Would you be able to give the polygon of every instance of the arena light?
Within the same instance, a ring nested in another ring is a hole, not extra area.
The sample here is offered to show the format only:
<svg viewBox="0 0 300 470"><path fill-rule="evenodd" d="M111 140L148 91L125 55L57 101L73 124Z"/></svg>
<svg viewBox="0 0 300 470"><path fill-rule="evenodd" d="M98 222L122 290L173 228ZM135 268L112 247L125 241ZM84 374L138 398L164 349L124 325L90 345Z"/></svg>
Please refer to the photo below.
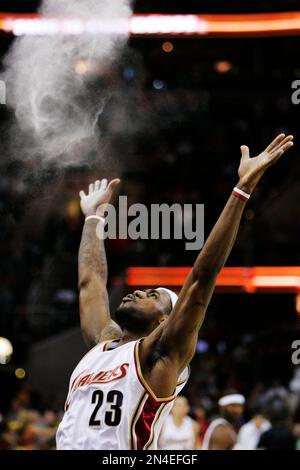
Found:
<svg viewBox="0 0 300 470"><path fill-rule="evenodd" d="M0 338L0 364L3 365L7 364L9 362L13 352L13 348L11 343L7 338L1 337Z"/></svg>
<svg viewBox="0 0 300 470"><path fill-rule="evenodd" d="M59 18L43 17L39 15L0 15L0 30L18 36L26 35L33 36L55 36L60 34L67 35L76 35L89 34L93 35L102 34L113 35L111 34L122 35L128 35L130 32L130 24L129 20L117 19L112 22L94 19L90 20L85 20L73 18Z"/></svg>
<svg viewBox="0 0 300 470"><path fill-rule="evenodd" d="M285 12L280 13L239 14L233 15L165 15L161 14L139 15L134 15L129 19L116 19L112 21L105 21L98 19L87 20L75 18L55 18L38 15L28 14L17 15L4 13L0 14L0 30L17 36L24 35L54 35L61 34L70 35L91 34L130 34L134 37L156 36L167 37L193 37L202 36L219 37L289 35L300 35L300 12Z"/></svg>
<svg viewBox="0 0 300 470"><path fill-rule="evenodd" d="M254 276L251 281L252 285L255 287L272 287L270 288L277 287L279 288L284 287L299 288L300 291L300 277L292 276Z"/></svg>
<svg viewBox="0 0 300 470"><path fill-rule="evenodd" d="M249 293L260 292L280 292L295 293L300 292L300 267L224 267L217 279L216 286L217 291L222 292L245 292ZM163 267L159 268L151 267L132 267L127 270L126 279L126 284L130 287L141 287L145 288L157 285L163 285L175 288L180 288L183 284L191 269L187 267Z"/></svg>
<svg viewBox="0 0 300 470"><path fill-rule="evenodd" d="M220 74L225 74L229 72L232 68L232 66L233 66L231 62L226 60L222 60L224 61L219 61L215 62L214 67L215 71L219 73ZM248 212L249 214L249 209Z"/></svg>
<svg viewBox="0 0 300 470"><path fill-rule="evenodd" d="M300 293L298 293L295 298L295 305L296 311L300 316Z"/></svg>
<svg viewBox="0 0 300 470"><path fill-rule="evenodd" d="M167 41L162 44L162 49L165 53L169 53L173 52L174 48L174 44L172 42L168 41Z"/></svg>
<svg viewBox="0 0 300 470"><path fill-rule="evenodd" d="M156 35L160 36L167 35L202 35L208 33L208 29L209 25L207 20L197 15L134 15L131 19L130 32L133 36L148 35Z"/></svg>
<svg viewBox="0 0 300 470"><path fill-rule="evenodd" d="M17 368L15 371L15 375L19 380L23 380L24 379L26 375L26 371L22 368Z"/></svg>

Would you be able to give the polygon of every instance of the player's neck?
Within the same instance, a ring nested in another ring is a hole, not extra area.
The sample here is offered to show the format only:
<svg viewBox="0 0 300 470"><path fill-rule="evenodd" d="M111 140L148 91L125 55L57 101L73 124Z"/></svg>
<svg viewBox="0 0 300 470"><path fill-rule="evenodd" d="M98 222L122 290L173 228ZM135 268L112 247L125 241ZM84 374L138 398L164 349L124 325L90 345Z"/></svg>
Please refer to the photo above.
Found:
<svg viewBox="0 0 300 470"><path fill-rule="evenodd" d="M179 427L183 424L184 418L185 417L172 416L174 423L177 427Z"/></svg>
<svg viewBox="0 0 300 470"><path fill-rule="evenodd" d="M127 343L132 341L136 341L146 336L147 334L146 332L145 334L139 333L135 333L124 330L120 341L119 344L119 346Z"/></svg>
<svg viewBox="0 0 300 470"><path fill-rule="evenodd" d="M234 420L227 416L223 416L223 417L228 423L232 428L235 428L237 424Z"/></svg>

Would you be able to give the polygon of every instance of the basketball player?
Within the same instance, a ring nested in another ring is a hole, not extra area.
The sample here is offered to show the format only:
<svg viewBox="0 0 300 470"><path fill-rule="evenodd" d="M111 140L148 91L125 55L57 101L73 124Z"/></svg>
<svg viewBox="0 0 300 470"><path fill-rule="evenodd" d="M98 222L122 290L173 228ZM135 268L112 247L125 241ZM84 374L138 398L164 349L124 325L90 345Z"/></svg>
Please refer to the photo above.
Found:
<svg viewBox="0 0 300 470"><path fill-rule="evenodd" d="M185 396L179 396L175 400L171 413L166 419L165 423L163 425L161 433L159 437L158 448L162 450L195 450L198 446L198 441L199 427L196 421L189 417L188 415L190 408L189 402Z"/></svg>
<svg viewBox="0 0 300 470"><path fill-rule="evenodd" d="M115 314L115 322L111 319L106 285L107 279L107 267L104 244L96 235L97 224L104 224L103 208L111 199L120 181L116 179L107 184L107 180L97 181L89 186L89 193L80 192L82 210L86 218L79 253L79 279L81 328L88 346L93 349L81 360L71 377L64 417L57 433L57 449L156 449L161 428L172 407L173 401L188 379L188 365L196 350L198 334L214 289L216 278L228 258L236 238L245 205L256 185L267 169L279 159L292 145L293 136L280 135L256 158L250 158L248 146L241 147L242 155L238 173L239 181L185 282L178 297L169 290L162 288L138 290L125 296Z"/></svg>
<svg viewBox="0 0 300 470"><path fill-rule="evenodd" d="M219 405L221 417L213 420L210 424L203 439L202 450L233 450L236 444L237 440L236 426L243 415L245 399L241 394L229 394L221 398L218 403Z"/></svg>

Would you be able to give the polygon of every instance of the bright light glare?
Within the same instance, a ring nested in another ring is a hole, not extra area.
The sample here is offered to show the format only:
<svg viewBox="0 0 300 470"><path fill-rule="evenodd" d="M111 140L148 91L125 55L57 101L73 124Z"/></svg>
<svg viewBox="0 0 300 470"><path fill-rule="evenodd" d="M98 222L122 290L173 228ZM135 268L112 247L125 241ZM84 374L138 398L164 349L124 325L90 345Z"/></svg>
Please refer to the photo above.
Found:
<svg viewBox="0 0 300 470"><path fill-rule="evenodd" d="M10 359L13 352L13 348L11 343L7 338L1 337L0 338L0 364L2 364L3 365L8 363Z"/></svg>

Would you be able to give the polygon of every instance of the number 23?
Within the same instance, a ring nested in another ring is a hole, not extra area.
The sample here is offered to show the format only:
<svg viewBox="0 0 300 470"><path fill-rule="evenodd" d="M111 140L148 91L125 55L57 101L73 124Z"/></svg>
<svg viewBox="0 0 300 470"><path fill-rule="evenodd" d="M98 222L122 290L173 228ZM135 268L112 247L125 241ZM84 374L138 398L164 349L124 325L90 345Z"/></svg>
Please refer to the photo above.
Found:
<svg viewBox="0 0 300 470"><path fill-rule="evenodd" d="M109 411L106 411L104 420L106 425L111 426L117 426L120 424L122 413L123 395L120 391L112 390L107 395L106 399L106 403L111 404ZM96 405L90 418L89 423L90 426L101 426L101 421L97 419L97 414L102 406L104 401L104 393L100 390L95 390L92 395L92 404L96 404Z"/></svg>

